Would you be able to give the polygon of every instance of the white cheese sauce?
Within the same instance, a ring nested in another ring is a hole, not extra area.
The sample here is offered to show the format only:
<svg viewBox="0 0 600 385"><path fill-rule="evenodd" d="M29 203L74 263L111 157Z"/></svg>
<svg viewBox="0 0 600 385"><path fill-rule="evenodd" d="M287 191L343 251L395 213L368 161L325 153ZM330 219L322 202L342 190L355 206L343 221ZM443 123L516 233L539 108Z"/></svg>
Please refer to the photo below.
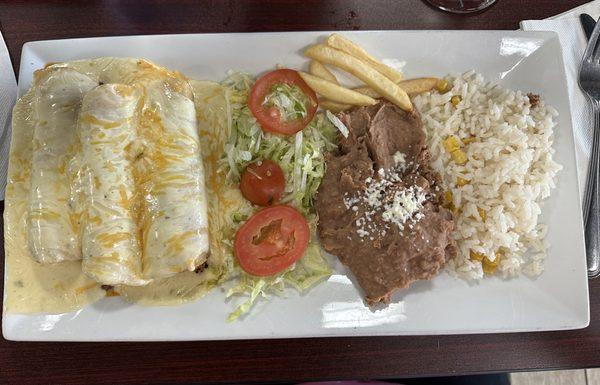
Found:
<svg viewBox="0 0 600 385"><path fill-rule="evenodd" d="M5 251L6 261L4 311L8 313L30 314L35 313L62 313L78 309L103 297L105 293L97 283L83 274L81 268L81 261L70 261L52 264L40 264L30 256L27 238L27 214L30 183L32 144L34 124L31 107L33 93L30 92L18 101L13 112L13 128L5 203L4 222Z"/></svg>

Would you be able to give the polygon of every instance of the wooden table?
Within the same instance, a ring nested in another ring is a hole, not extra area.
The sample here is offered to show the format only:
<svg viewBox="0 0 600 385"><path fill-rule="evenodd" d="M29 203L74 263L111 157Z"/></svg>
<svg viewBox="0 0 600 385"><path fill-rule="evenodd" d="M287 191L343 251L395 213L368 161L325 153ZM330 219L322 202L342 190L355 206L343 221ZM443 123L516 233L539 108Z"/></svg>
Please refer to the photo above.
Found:
<svg viewBox="0 0 600 385"><path fill-rule="evenodd" d="M534 369L598 367L600 363L600 279L590 282L591 324L587 329L577 331L489 335L312 339L165 343L16 343L0 340L0 384L57 383L133 383L137 381L162 383L185 382L275 382L320 379L377 379L417 376L466 374ZM203 3L190 1L155 1L141 2L116 0L74 4L66 1L0 1L0 27L17 71L21 47L26 41L79 37L141 34L304 30L428 29L517 29L519 20L545 18L586 2L582 0L560 1L501 0L484 13L470 16L457 16L434 10L418 0L354 1L208 1Z"/></svg>

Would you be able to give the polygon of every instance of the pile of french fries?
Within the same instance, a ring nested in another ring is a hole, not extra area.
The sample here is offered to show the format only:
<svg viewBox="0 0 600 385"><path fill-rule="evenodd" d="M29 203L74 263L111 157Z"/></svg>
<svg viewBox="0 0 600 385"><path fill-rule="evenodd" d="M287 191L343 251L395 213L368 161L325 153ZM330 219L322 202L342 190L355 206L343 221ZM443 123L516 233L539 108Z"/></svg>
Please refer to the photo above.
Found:
<svg viewBox="0 0 600 385"><path fill-rule="evenodd" d="M319 104L322 108L335 112L343 111L355 106L364 106L376 104L378 98L384 98L406 111L412 111L413 107L409 96L429 91L435 87L439 89L442 82L439 78L420 78L405 80L401 73L377 60L357 44L337 34L332 34L327 39L325 44L317 44L306 49L304 53L308 58L312 59L309 66L309 73L300 72L300 76L315 92L321 96ZM350 89L341 85L326 65L330 65L347 72L364 82L365 86Z"/></svg>

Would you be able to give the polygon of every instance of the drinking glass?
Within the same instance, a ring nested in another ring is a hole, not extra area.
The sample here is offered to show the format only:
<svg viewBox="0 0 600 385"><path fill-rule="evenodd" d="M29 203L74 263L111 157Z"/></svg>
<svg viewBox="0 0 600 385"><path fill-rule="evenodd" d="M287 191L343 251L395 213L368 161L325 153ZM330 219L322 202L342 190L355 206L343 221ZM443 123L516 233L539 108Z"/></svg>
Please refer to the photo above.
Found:
<svg viewBox="0 0 600 385"><path fill-rule="evenodd" d="M442 10L454 13L468 13L477 12L482 10L492 5L497 0L426 0L429 4Z"/></svg>

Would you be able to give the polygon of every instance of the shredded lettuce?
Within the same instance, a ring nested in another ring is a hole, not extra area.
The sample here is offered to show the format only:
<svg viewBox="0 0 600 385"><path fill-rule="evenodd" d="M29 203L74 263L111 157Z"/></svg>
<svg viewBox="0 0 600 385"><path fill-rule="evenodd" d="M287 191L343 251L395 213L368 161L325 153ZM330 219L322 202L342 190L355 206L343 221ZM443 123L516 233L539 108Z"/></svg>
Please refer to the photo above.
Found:
<svg viewBox="0 0 600 385"><path fill-rule="evenodd" d="M340 132L345 138L347 138L349 134L349 130L341 120L331 112L328 110L326 110L326 115L329 120Z"/></svg>
<svg viewBox="0 0 600 385"><path fill-rule="evenodd" d="M308 100L306 96L298 86L293 86L283 83L278 83L274 85L265 99L264 105L269 106L275 106L282 113L281 118L284 121L304 118L308 114L306 104Z"/></svg>
<svg viewBox="0 0 600 385"><path fill-rule="evenodd" d="M285 174L286 188L282 201L295 207L306 216L313 234L316 227L316 216L312 207L312 201L325 172L324 153L336 147L337 130L323 114L318 113L307 127L293 136L285 137L263 132L246 104L248 93L255 80L248 75L239 73L230 73L228 77L222 84L226 89L229 139L225 145L223 157L219 162L219 167L226 175L227 183L234 185L239 183L241 174L248 164L257 160L270 159L279 164ZM228 316L228 321L233 321L250 311L254 303L260 298L265 298L273 294L280 296L284 294L284 288L289 287L304 292L331 274L331 269L317 242L311 241L304 256L292 266L279 274L269 277L255 277L247 274L236 264L231 286L226 297L243 296L247 298ZM292 111L288 117L301 117L304 106L301 97L293 87L282 85L273 88L267 98L268 102L287 112ZM225 238L230 242L238 228L255 211L249 203L231 215Z"/></svg>
<svg viewBox="0 0 600 385"><path fill-rule="evenodd" d="M257 299L262 298L267 298L272 294L280 296L284 296L286 284L299 292L303 292L309 289L324 279L330 276L331 270L318 244L311 242L306 252L302 258L287 270L275 276L262 278L254 277L242 272L237 279L236 284L229 289L226 294L227 298L237 295L247 295L248 298L242 303L228 316L227 320L230 322L235 320L249 311Z"/></svg>
<svg viewBox="0 0 600 385"><path fill-rule="evenodd" d="M230 289L227 295L228 297L234 294L243 294L246 290L250 291L250 296L245 302L240 305L228 316L227 320L230 322L235 320L245 313L249 311L253 304L260 294L260 295L264 296L263 289L268 282L265 280L259 280L255 282L250 282L250 285L240 283L238 287Z"/></svg>
<svg viewBox="0 0 600 385"><path fill-rule="evenodd" d="M309 214L313 197L316 192L325 172L325 163L323 154L336 146L335 141L337 130L329 120L321 113L317 114L307 127L293 136L286 137L263 132L246 103L248 93L253 83L252 78L245 74L233 73L225 80L224 84L227 88L228 110L230 129L230 136L225 146L225 153L220 165L226 173L228 182L234 184L239 182L241 174L248 164L254 161L262 159L269 159L278 163L284 172L286 183L286 190L282 201L295 207L305 215Z"/></svg>

